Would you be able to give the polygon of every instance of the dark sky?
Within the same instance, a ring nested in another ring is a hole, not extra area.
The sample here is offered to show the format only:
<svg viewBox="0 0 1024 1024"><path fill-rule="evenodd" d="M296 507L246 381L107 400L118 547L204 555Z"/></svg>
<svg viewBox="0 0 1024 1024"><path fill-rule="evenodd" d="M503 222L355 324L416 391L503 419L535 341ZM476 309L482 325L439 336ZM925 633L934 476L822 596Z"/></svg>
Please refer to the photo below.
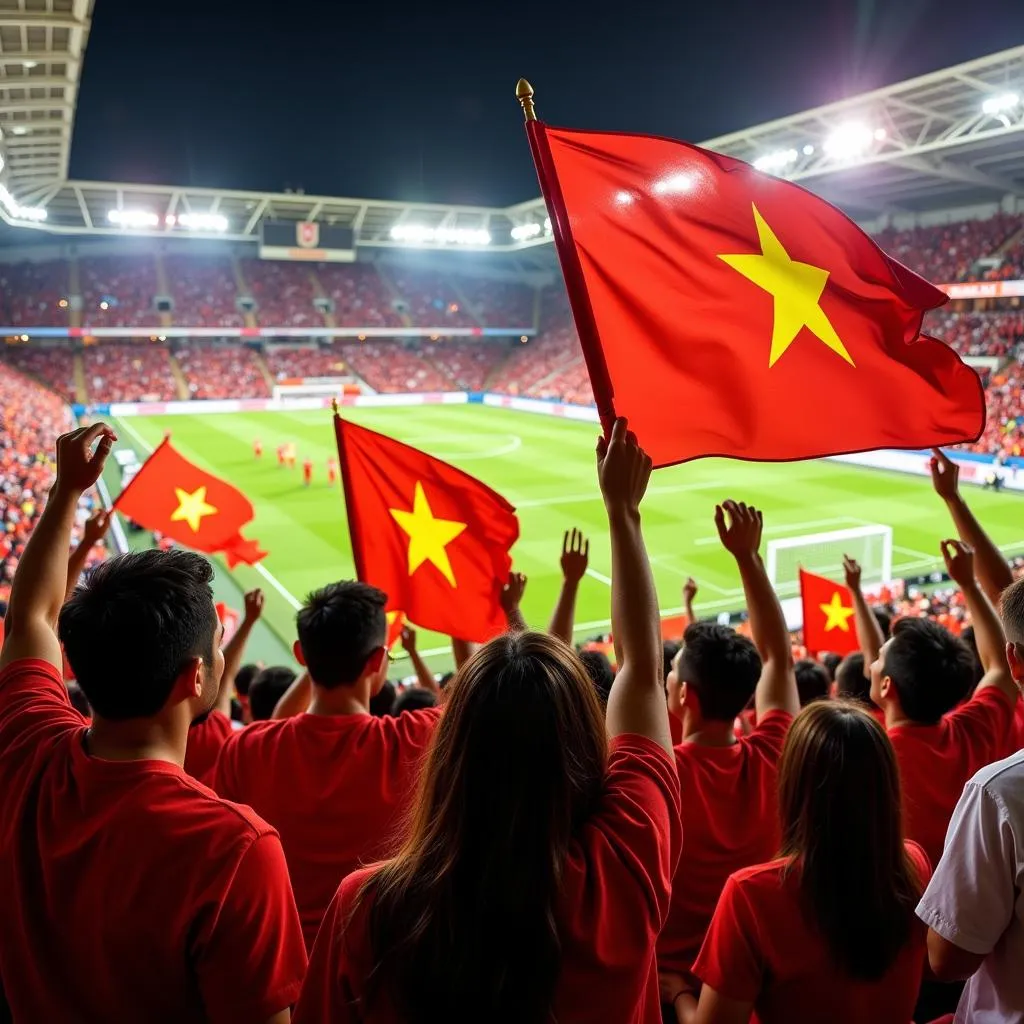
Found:
<svg viewBox="0 0 1024 1024"><path fill-rule="evenodd" d="M564 126L647 131L697 141L1024 42L1024 0L615 0L534 0L500 4L490 0L272 0L97 0L80 93L71 170L73 177L270 190L302 186L309 193L504 205L538 195L513 90L520 74L533 81L541 118Z"/></svg>

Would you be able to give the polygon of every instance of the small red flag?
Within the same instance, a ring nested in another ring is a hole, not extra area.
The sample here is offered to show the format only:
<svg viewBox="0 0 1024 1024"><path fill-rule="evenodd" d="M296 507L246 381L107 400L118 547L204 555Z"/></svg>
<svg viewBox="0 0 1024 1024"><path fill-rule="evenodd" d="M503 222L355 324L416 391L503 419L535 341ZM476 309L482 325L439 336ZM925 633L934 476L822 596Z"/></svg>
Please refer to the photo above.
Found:
<svg viewBox="0 0 1024 1024"><path fill-rule="evenodd" d="M157 531L180 544L205 553L224 553L230 569L240 562L255 564L266 555L255 540L243 538L239 530L253 519L254 509L246 496L232 485L198 467L177 452L166 437L150 456L114 503L116 509L145 528Z"/></svg>
<svg viewBox="0 0 1024 1024"><path fill-rule="evenodd" d="M335 425L353 553L359 579L379 587L388 594L388 610L402 610L407 618L419 626L470 641L484 642L506 630L506 623L498 598L511 567L510 549L518 538L519 527L514 508L491 488L457 468L416 449L335 416Z"/></svg>
<svg viewBox="0 0 1024 1024"><path fill-rule="evenodd" d="M860 647L855 622L855 612L852 596L848 588L823 577L801 570L799 574L803 612L803 624L804 646L812 653L828 652L844 655L858 651Z"/></svg>
<svg viewBox="0 0 1024 1024"><path fill-rule="evenodd" d="M557 129L530 120L528 132L597 406L606 430L615 416L625 416L657 467L710 455L762 461L782 461L881 448L921 448L978 439L984 426L984 397L979 378L949 347L920 333L923 313L947 301L946 295L883 253L857 225L832 205L795 184L759 172L738 160L660 137Z"/></svg>

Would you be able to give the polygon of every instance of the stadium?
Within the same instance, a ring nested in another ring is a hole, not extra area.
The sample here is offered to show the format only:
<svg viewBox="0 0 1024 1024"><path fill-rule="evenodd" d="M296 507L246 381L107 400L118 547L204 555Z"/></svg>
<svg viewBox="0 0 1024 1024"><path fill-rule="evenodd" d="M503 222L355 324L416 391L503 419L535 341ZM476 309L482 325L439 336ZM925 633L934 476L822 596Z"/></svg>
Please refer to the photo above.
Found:
<svg viewBox="0 0 1024 1024"><path fill-rule="evenodd" d="M676 143L656 135L554 129L535 119L532 86L509 82L509 129L524 117L543 196L498 207L75 178L70 155L95 0L0 0L0 905L0 1021L211 1021L542 1024L779 1024L1021 1021L1024 678L1024 45L685 146L700 174L670 173L650 155ZM798 393L755 372L741 328L763 315L767 371L801 335L813 343ZM612 378L671 422L660 437L611 410ZM698 268L646 293L623 283L656 275L646 254L669 246ZM587 222L581 166L598 167L600 215ZM776 418L799 436L797 459L766 445ZM698 272L743 275L759 294L707 287ZM610 295L662 297L616 322ZM693 322L708 346L688 360L677 343ZM855 362L829 317L860 325ZM718 446L716 409L745 436ZM704 232L761 247L701 249ZM608 339L612 323L638 324L637 337ZM889 438L898 449L833 438Z"/></svg>

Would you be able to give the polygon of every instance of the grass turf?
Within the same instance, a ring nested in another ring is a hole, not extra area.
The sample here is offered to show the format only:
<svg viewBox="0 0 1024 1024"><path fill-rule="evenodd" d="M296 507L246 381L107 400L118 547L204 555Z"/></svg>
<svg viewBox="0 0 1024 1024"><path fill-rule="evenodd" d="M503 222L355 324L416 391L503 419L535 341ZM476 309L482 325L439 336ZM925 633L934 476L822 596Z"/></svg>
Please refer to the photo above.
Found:
<svg viewBox="0 0 1024 1024"><path fill-rule="evenodd" d="M719 545L712 518L715 503L732 496L763 508L767 538L790 536L884 522L894 529L894 572L917 574L939 565L938 541L953 532L947 515L927 479L825 462L766 464L705 460L656 472L643 507L644 528L664 612L678 611L682 581L691 574L699 581L698 614L741 608L742 593L733 561ZM516 567L530 576L523 607L528 622L541 628L547 623L560 583L559 555L563 530L576 525L591 537L590 575L582 581L577 608L577 633L594 634L608 625L610 557L607 529L594 470L595 425L480 406L431 406L349 410L352 419L444 458L485 481L518 507L522 535L513 552ZM266 622L288 646L294 635L294 600L328 581L354 575L340 485L330 489L326 482L326 459L335 453L332 425L328 411L157 416L118 421L121 445L133 446L142 458L169 430L180 453L239 486L252 501L257 516L245 533L260 540L269 554L262 564L280 586L278 590L254 568L241 566L234 574L240 587L262 586L267 593ZM971 489L968 495L980 519L1005 550L1024 550L1019 497ZM313 486L302 486L301 471L277 467L275 448L286 441L296 443L299 465L309 455L316 465ZM436 669L448 666L447 639L423 631L419 645ZM264 458L255 460L251 445L257 436L264 444Z"/></svg>

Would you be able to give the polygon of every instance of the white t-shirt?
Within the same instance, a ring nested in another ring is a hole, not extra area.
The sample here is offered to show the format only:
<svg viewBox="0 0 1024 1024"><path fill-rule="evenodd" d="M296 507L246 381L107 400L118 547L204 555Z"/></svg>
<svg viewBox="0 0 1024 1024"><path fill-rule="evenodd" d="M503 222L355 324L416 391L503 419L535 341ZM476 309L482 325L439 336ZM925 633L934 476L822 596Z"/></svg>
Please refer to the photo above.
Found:
<svg viewBox="0 0 1024 1024"><path fill-rule="evenodd" d="M919 917L946 940L968 952L986 956L980 968L968 981L956 1013L955 1024L1004 1024L1024 1021L1024 750L982 769L968 782L951 820L942 857L916 911Z"/></svg>

